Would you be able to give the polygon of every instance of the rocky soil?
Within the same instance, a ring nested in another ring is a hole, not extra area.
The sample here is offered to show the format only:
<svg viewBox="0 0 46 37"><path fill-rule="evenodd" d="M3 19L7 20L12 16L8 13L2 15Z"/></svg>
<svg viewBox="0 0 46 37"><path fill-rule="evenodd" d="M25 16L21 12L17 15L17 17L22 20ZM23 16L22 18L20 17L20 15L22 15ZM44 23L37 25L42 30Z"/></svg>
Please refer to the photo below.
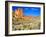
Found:
<svg viewBox="0 0 46 37"><path fill-rule="evenodd" d="M26 19L21 18L17 18L13 16L12 19L12 30L30 30L34 29L32 30L36 29L40 29L41 22L40 21L40 16L34 17L33 15L32 18L27 19L25 18Z"/></svg>

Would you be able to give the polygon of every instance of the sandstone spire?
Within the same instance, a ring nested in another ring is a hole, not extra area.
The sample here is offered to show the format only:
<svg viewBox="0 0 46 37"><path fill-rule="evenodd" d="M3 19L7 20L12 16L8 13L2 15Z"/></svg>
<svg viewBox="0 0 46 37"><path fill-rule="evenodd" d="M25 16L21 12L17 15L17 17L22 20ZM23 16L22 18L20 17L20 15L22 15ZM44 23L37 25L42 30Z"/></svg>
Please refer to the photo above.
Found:
<svg viewBox="0 0 46 37"><path fill-rule="evenodd" d="M19 9L15 10L15 15L18 17L22 17L23 15L23 10L21 8L17 8Z"/></svg>

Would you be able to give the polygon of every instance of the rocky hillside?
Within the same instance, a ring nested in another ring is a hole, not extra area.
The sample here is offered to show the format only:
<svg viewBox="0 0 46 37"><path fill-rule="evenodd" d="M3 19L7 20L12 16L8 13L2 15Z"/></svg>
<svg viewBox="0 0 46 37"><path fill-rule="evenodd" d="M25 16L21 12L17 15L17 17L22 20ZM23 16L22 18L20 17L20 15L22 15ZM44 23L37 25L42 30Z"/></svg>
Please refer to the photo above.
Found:
<svg viewBox="0 0 46 37"><path fill-rule="evenodd" d="M22 18L16 18L14 15L12 18L12 26L13 30L27 30L36 29L40 29L40 16L36 17L32 16L32 18L27 18L29 19L25 18L26 19Z"/></svg>

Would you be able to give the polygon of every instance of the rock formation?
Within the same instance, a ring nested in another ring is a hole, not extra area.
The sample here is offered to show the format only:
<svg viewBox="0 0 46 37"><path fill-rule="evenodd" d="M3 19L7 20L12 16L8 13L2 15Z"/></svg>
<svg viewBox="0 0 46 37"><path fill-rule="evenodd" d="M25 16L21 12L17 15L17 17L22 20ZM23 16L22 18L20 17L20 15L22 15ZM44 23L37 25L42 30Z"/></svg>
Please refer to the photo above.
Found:
<svg viewBox="0 0 46 37"><path fill-rule="evenodd" d="M15 16L16 18L20 18L23 17L23 10L19 8L16 10L15 11Z"/></svg>
<svg viewBox="0 0 46 37"><path fill-rule="evenodd" d="M32 17L30 16L24 16L23 11L22 9L18 8L19 9L15 10L15 17L17 18L21 18L26 19L24 18L28 19Z"/></svg>

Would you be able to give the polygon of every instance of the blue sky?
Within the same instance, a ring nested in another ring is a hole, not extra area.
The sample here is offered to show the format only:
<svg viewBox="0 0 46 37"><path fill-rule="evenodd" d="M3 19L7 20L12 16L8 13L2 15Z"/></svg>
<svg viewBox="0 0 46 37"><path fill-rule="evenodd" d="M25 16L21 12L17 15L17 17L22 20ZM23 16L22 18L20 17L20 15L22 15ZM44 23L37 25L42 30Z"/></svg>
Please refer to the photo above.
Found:
<svg viewBox="0 0 46 37"><path fill-rule="evenodd" d="M23 10L24 15L27 16L40 16L40 11L41 11L40 7L22 7L16 6L12 6L12 10L14 11L19 8L22 8Z"/></svg>

